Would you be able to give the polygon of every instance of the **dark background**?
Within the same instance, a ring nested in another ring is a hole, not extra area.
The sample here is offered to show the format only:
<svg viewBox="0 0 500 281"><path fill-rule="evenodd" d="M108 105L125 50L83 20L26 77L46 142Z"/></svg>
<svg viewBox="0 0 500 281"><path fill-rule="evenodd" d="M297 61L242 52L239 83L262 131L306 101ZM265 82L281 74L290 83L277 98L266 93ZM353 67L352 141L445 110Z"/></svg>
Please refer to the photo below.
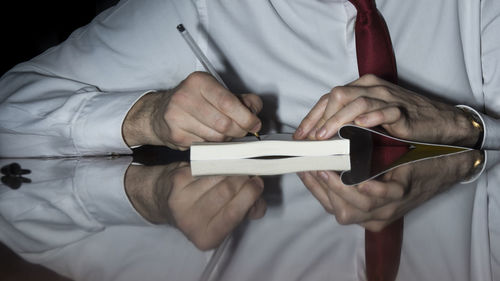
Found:
<svg viewBox="0 0 500 281"><path fill-rule="evenodd" d="M103 10L115 4L118 0L9 0L0 5L0 43L1 41L0 75L2 75L16 64L29 59L41 53L48 48L65 40L72 31L87 24L99 13Z"/></svg>

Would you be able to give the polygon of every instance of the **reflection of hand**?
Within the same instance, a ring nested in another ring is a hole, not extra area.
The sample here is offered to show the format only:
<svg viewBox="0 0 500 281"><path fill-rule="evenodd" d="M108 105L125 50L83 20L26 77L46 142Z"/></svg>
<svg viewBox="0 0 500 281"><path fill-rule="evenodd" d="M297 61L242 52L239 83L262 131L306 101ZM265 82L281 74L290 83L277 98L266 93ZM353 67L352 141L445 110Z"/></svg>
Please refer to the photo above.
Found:
<svg viewBox="0 0 500 281"><path fill-rule="evenodd" d="M174 149L186 150L192 142L207 141L218 141L227 140L233 137L241 137L250 132L259 132L262 123L254 113L258 113L262 108L262 101L256 94L241 95L241 100L222 86L209 74L202 72L195 72L190 75L174 89L170 91L149 93L142 97L130 110L123 124L123 133L125 141L129 146L149 144L154 145L165 145Z"/></svg>
<svg viewBox="0 0 500 281"><path fill-rule="evenodd" d="M244 219L247 213L249 218L256 219L264 215L266 208L265 202L260 196L263 190L263 181L259 177L237 176L219 176L195 178L191 177L191 171L187 163L177 163L166 166L130 166L125 179L127 193L134 207L148 220L154 223L161 223L168 222L179 228L198 248L205 250L213 248L220 244L225 237Z"/></svg>
<svg viewBox="0 0 500 281"><path fill-rule="evenodd" d="M374 127L380 125L395 137L416 141L459 145L472 147L479 137L479 131L473 127L464 112L452 106L431 100L372 75L366 75L346 86L333 88L330 93L323 96L304 119L293 136L298 139L326 139L332 137L342 125L353 122L359 126L368 127Z"/></svg>
<svg viewBox="0 0 500 281"><path fill-rule="evenodd" d="M377 179L364 182L356 186L347 186L342 183L338 174L328 171L299 173L300 178L306 186L328 212L334 215L340 224L359 224L371 231L379 231L392 222L453 184L467 177L474 168L474 162L482 157L480 151L471 151L463 153L425 160L401 166L384 174Z"/></svg>

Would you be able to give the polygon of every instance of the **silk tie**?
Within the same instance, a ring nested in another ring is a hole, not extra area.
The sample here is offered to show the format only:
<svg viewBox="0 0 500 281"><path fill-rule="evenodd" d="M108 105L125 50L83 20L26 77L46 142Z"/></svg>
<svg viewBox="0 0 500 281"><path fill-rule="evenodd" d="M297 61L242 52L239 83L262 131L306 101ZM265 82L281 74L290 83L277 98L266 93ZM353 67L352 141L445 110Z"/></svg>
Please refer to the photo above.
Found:
<svg viewBox="0 0 500 281"><path fill-rule="evenodd" d="M358 9L355 27L356 49L359 74L361 76L365 74L374 74L390 82L397 83L397 75L396 64L390 36L387 26L383 18L377 9L374 0L348 0Z"/></svg>
<svg viewBox="0 0 500 281"><path fill-rule="evenodd" d="M397 83L397 74L395 58L389 33L387 26L383 18L377 9L374 0L348 0L357 8L357 14L355 27L356 50L359 75L372 74L384 79L393 83ZM403 218L401 218L391 224L379 232L372 232L365 229L365 251L366 275L368 281L390 281L395 280L398 271L400 258L403 235ZM384 157L388 161L392 161L391 157Z"/></svg>

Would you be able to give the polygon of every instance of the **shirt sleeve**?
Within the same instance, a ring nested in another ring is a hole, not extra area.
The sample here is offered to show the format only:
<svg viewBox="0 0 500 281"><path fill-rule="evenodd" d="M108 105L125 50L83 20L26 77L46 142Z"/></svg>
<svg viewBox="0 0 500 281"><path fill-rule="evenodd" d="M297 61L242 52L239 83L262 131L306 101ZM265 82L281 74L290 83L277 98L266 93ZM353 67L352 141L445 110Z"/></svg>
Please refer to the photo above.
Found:
<svg viewBox="0 0 500 281"><path fill-rule="evenodd" d="M79 155L98 155L131 152L123 140L121 128L126 115L135 102L150 90L169 89L174 87L195 69L195 59L175 28L181 21L197 35L197 13L193 4L178 5L177 1L152 1L122 1L116 6L102 13L86 26L77 30L64 42L27 62L18 65L4 75L0 80L0 156L9 157Z"/></svg>
<svg viewBox="0 0 500 281"><path fill-rule="evenodd" d="M483 0L481 5L481 60L483 76L483 91L485 107L485 115L482 116L484 121L485 129L485 136L483 148L488 149L500 149L500 58L500 36L497 35L500 33L500 2L495 0Z"/></svg>

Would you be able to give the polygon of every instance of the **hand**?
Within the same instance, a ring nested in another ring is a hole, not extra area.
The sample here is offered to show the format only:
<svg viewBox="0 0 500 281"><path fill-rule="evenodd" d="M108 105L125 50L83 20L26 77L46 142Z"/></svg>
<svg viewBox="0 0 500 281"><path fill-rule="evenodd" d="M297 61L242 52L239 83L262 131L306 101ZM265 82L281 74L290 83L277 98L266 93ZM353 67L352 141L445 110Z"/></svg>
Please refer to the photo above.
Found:
<svg viewBox="0 0 500 281"><path fill-rule="evenodd" d="M308 138L321 140L331 138L342 125L353 122L361 127L369 127L382 126L390 135L407 140L467 146L473 147L479 137L479 132L471 124L464 112L450 105L431 100L372 75L366 75L346 86L333 88L330 93L323 96L302 121L293 136L297 139L303 139Z"/></svg>
<svg viewBox="0 0 500 281"><path fill-rule="evenodd" d="M474 163L483 157L479 151L469 151L467 152L425 160L401 166L384 174L377 179L364 182L356 186L347 186L342 183L338 174L331 171L326 171L299 173L301 179L305 185L328 212L334 215L340 224L359 224L371 231L379 231L411 210L469 175L474 169Z"/></svg>
<svg viewBox="0 0 500 281"><path fill-rule="evenodd" d="M173 90L149 93L143 96L130 110L123 124L122 128L124 139L129 146L149 144L154 145L165 145L174 149L184 150L188 149L192 142L211 141L222 141L244 136L249 132L259 132L262 123L256 115L262 108L262 101L256 94L246 94L241 96L241 100L222 86L209 74L202 72L195 72L190 75Z"/></svg>
<svg viewBox="0 0 500 281"><path fill-rule="evenodd" d="M266 203L260 196L263 190L263 181L259 177L237 176L218 176L193 178L188 163L175 163L167 166L130 166L126 174L125 185L128 195L133 205L142 216L153 223L169 223L179 228L194 245L202 250L212 249L219 245L228 234L246 217L253 219L261 218L265 214L266 208Z"/></svg>

